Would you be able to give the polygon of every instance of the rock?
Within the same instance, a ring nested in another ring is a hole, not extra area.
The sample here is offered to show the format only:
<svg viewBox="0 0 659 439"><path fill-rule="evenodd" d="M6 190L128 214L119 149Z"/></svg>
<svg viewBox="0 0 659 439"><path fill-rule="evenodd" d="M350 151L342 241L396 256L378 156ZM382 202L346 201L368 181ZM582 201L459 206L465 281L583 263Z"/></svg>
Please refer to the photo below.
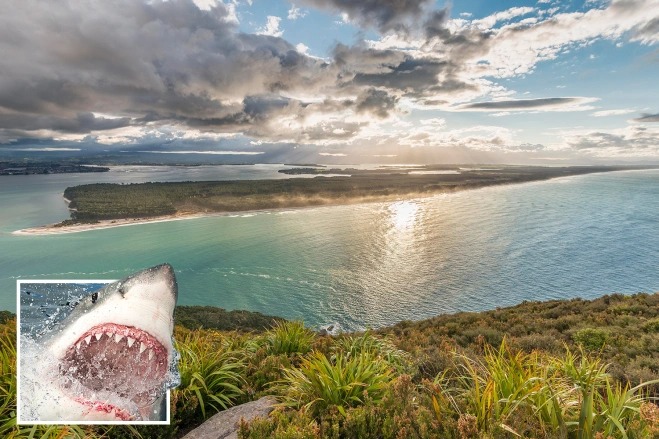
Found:
<svg viewBox="0 0 659 439"><path fill-rule="evenodd" d="M273 409L276 402L274 398L266 396L258 400L233 407L218 413L209 418L200 426L185 435L183 439L237 439L237 435L240 419L250 421L258 417L266 418Z"/></svg>

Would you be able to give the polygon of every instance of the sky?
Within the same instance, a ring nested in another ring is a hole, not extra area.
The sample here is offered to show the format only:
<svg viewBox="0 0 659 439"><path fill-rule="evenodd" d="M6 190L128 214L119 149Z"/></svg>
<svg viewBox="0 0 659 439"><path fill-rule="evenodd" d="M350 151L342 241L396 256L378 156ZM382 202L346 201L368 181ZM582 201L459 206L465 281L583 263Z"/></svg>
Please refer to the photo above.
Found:
<svg viewBox="0 0 659 439"><path fill-rule="evenodd" d="M140 154L158 157L198 157L199 162L218 157L229 162L380 163L513 163L544 164L659 163L659 0L568 1L414 0L92 0L80 1L0 0L0 159L39 153L53 159L70 156Z"/></svg>

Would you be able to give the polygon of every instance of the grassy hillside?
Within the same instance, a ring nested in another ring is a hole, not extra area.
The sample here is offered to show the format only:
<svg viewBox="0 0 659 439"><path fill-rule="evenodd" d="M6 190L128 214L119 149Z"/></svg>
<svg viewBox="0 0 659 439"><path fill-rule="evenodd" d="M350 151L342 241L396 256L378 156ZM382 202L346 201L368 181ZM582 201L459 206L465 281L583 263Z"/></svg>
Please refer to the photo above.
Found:
<svg viewBox="0 0 659 439"><path fill-rule="evenodd" d="M590 301L580 300L536 302L480 313L459 313L417 322L404 322L378 331L333 337L319 335L298 322L275 320L273 328L258 332L267 316L239 313L240 332L198 328L218 325L232 314L210 308L177 310L176 342L181 355L182 385L171 392L172 425L168 426L120 427L32 427L19 429L12 425L15 387L15 322L10 320L0 327L0 344L2 348L0 384L0 437L57 436L63 432L74 437L178 437L217 411L265 395L275 395L282 404L269 419L241 425L241 438L537 438L659 438L659 407L650 401L659 394L659 294L639 294L631 296L613 295Z"/></svg>

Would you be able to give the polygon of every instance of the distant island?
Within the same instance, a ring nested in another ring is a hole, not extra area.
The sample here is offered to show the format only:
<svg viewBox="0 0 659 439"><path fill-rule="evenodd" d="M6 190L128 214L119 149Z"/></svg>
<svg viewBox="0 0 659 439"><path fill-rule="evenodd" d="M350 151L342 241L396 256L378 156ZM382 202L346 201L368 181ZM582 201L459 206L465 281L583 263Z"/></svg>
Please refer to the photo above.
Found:
<svg viewBox="0 0 659 439"><path fill-rule="evenodd" d="M82 173L108 172L111 168L101 166L57 163L31 163L9 162L0 162L0 175L24 175L47 174Z"/></svg>
<svg viewBox="0 0 659 439"><path fill-rule="evenodd" d="M488 186L529 182L590 173L651 168L627 166L582 166L560 167L515 166L479 167L431 166L385 167L366 170L355 169L295 168L283 171L292 174L318 174L313 178L296 178L272 180L246 180L125 184L89 184L66 188L64 195L69 204L71 218L55 225L23 230L15 233L37 234L78 231L147 222L177 219L203 215L259 210L388 201L409 197L420 197ZM331 174L331 178L322 175Z"/></svg>

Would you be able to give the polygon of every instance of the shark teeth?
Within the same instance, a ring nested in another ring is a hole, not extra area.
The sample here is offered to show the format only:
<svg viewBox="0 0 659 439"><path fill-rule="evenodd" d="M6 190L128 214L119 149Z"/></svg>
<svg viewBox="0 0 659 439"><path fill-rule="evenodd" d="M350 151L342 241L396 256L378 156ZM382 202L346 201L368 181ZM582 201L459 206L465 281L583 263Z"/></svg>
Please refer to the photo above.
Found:
<svg viewBox="0 0 659 439"><path fill-rule="evenodd" d="M90 334L89 336L88 336L84 339L87 345L89 345L90 342L92 337Z"/></svg>
<svg viewBox="0 0 659 439"><path fill-rule="evenodd" d="M151 349L149 349L148 352L148 357L150 361L153 358L154 354L153 350Z"/></svg>
<svg viewBox="0 0 659 439"><path fill-rule="evenodd" d="M94 335L96 336L95 337L97 341L101 339L103 334L102 333L98 333Z"/></svg>
<svg viewBox="0 0 659 439"><path fill-rule="evenodd" d="M117 333L114 338L116 343L118 343L125 337L121 334Z"/></svg>
<svg viewBox="0 0 659 439"><path fill-rule="evenodd" d="M140 354L146 349L146 345L142 342L140 344Z"/></svg>
<svg viewBox="0 0 659 439"><path fill-rule="evenodd" d="M77 349L79 350L81 346L82 342L83 341L79 341L76 346Z"/></svg>
<svg viewBox="0 0 659 439"><path fill-rule="evenodd" d="M134 344L135 340L134 338L128 337L127 338L127 342L129 349Z"/></svg>

